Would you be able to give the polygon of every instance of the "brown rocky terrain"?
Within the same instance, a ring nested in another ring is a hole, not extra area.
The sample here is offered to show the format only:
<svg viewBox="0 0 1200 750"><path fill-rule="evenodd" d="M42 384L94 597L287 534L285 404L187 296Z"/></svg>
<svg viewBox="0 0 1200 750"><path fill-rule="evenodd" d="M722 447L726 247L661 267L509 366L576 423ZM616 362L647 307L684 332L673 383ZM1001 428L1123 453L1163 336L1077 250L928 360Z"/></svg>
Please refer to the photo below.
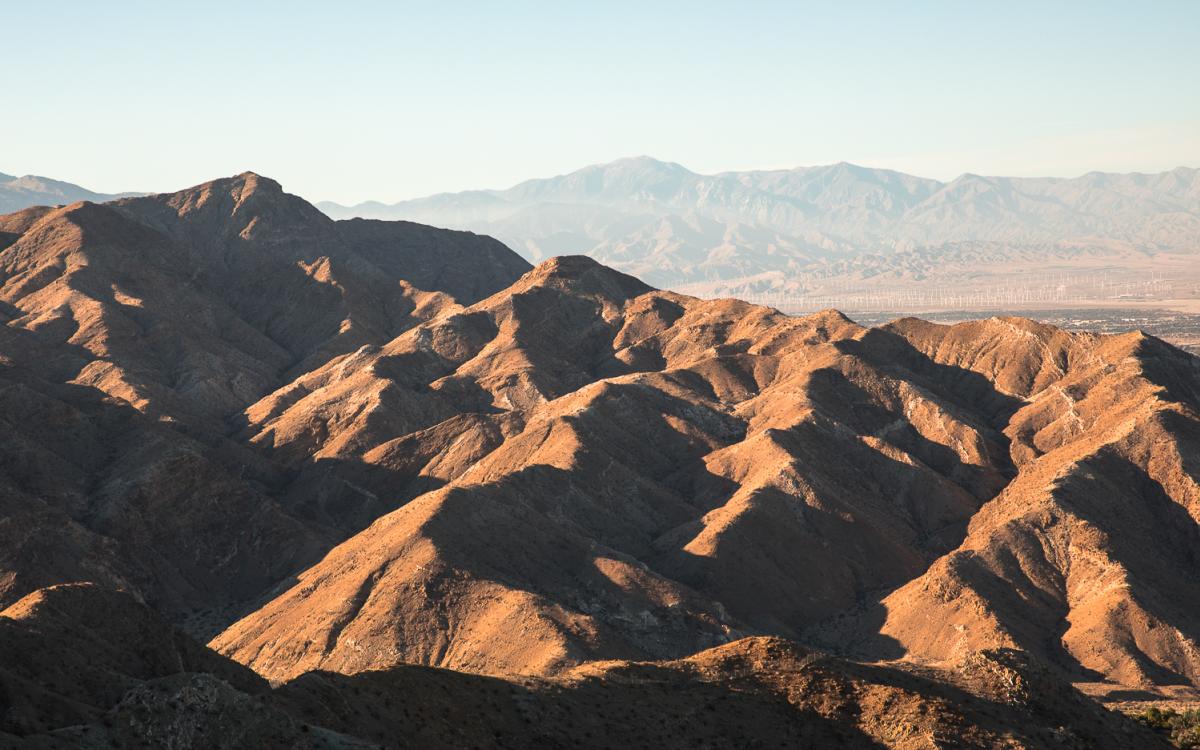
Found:
<svg viewBox="0 0 1200 750"><path fill-rule="evenodd" d="M734 300L704 300L659 290L583 257L552 258L533 269L492 239L400 222L332 221L270 180L248 173L173 194L23 211L0 219L0 493L0 621L13 640L0 665L7 690L8 733L50 743L135 742L187 737L185 746L407 744L411 746L599 746L667 735L682 746L770 743L875 747L1139 747L1135 728L1079 695L1071 681L1106 699L1192 695L1200 685L1200 360L1148 336L1072 333L1014 317L945 326L908 319L869 329L832 310L800 318ZM106 690L59 691L65 676L95 668ZM165 644L124 664L126 641ZM210 643L219 656L172 632L159 617ZM75 611L71 636L45 617ZM116 651L83 665L91 641ZM224 719L205 723L179 707L194 705ZM78 644L71 657L37 640Z"/></svg>
<svg viewBox="0 0 1200 750"><path fill-rule="evenodd" d="M895 379L852 350L869 332L834 313L799 320L732 301L705 302L655 291L582 257L548 261L504 292L457 313L420 325L376 352L359 352L313 374L298 400L290 387L247 410L252 442L276 454L325 457L354 474L355 486L396 493L395 472L409 472L417 490L440 484L357 535L304 575L291 591L221 636L214 644L275 678L318 667L351 670L411 661L489 672L545 672L589 658L678 656L747 632L793 633L852 604L867 591L909 580L955 543L980 503L1003 484L1007 465L991 465L982 456L1003 454L999 434L961 410L928 378ZM392 436L405 433L462 451L462 461L449 464L446 448L428 459ZM491 425L485 432L455 414L466 402ZM930 414L928 435L904 419L906 407ZM886 484L899 481L907 497L895 498ZM847 458L826 462L832 445ZM515 627L529 634L515 641L506 636Z"/></svg>
<svg viewBox="0 0 1200 750"><path fill-rule="evenodd" d="M315 671L274 689L249 670L202 647L129 596L85 583L39 589L0 613L0 689L6 710L0 720L0 746L47 748L169 747L184 748L290 747L295 748L627 747L714 748L770 747L923 748L1155 748L1167 743L1130 720L1101 708L1014 651L985 651L955 675L903 666L870 666L844 662L778 638L748 638L669 663L595 662L553 678L498 678L409 665L352 676Z"/></svg>
<svg viewBox="0 0 1200 750"><path fill-rule="evenodd" d="M229 437L244 407L333 356L392 336L460 299L468 303L514 280L528 265L493 240L401 223L333 222L268 179L248 173L169 195L27 210L0 219L0 419L9 438L0 454L0 536L3 540L0 604L9 603L39 586L74 580L99 580L133 590L173 617L191 616L203 624L261 593L342 537L342 532L294 517L279 503L277 487L290 477Z"/></svg>
<svg viewBox="0 0 1200 750"><path fill-rule="evenodd" d="M542 264L506 292L419 326L375 352L359 352L314 373L302 397L278 392L248 410L249 441L285 455L320 456L354 469L359 486L398 491L384 467L413 478L403 485L413 499L334 550L285 593L220 636L212 645L277 680L317 668L351 672L410 661L490 673L553 673L590 658L669 658L749 633L804 634L850 653L952 662L981 648L1021 647L1060 666L1075 679L1141 687L1196 684L1195 576L1196 359L1139 334L1107 338L1066 332L1014 318L948 327L907 321L865 330L833 312L798 319L731 301L703 301L651 290L580 257ZM486 429L453 413L469 396ZM901 587L883 602L883 629L875 596Z"/></svg>
<svg viewBox="0 0 1200 750"><path fill-rule="evenodd" d="M882 600L886 616L879 635L895 640L910 657L950 662L981 647L1015 646L1098 680L1142 687L1199 684L1200 650L1195 614L1200 611L1196 572L1200 491L1196 462L1200 455L1197 376L1200 361L1139 333L1092 341L1026 326L1047 347L1042 369L1013 379L996 370L1001 360L977 344L974 351L946 339L956 336L984 339L969 328L954 332L911 321L897 325L921 349L977 372L992 373L1025 401L1005 427L1019 475L973 519L964 543L921 576Z"/></svg>

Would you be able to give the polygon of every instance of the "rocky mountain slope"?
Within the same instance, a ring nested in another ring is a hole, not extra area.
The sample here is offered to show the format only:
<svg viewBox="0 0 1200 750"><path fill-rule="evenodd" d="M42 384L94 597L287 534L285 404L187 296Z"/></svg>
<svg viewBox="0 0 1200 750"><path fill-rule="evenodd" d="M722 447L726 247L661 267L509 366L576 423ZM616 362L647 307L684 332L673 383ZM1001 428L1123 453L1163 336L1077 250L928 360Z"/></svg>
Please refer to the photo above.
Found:
<svg viewBox="0 0 1200 750"><path fill-rule="evenodd" d="M779 291L828 293L832 278L861 280L900 273L904 280L918 280L943 272L948 261L963 255L976 267L994 261L1055 263L1069 267L1081 257L1099 255L1110 259L1164 252L1196 253L1200 224L1200 172L1186 167L1159 174L1090 174L1070 179L989 177L967 174L948 182L848 164L782 170L696 174L679 165L643 157L587 167L559 177L529 180L509 189L443 194L394 204L366 203L348 207L326 202L318 206L331 216L406 219L492 234L534 261L561 254L582 253L655 285L675 288L697 283L735 293Z"/></svg>
<svg viewBox="0 0 1200 750"><path fill-rule="evenodd" d="M1190 602L1196 517L1197 359L1140 334L1103 338L1006 318L950 327L906 321L867 330L833 312L796 319L733 301L704 301L653 290L584 258L559 258L540 265L507 290L456 313L418 326L377 351L359 351L247 410L248 441L280 456L318 456L346 481L373 494L403 492L404 504L337 548L272 602L229 629L213 645L276 680L316 668L350 672L412 661L490 673L554 673L591 658L670 658L754 632L797 636L834 628L827 645L855 651L839 629L848 614L894 588L877 642L861 653L950 663L979 647L1018 647L1039 653L1077 680L1100 679L1123 685L1195 684L1198 651ZM958 577L978 546L995 567L976 592ZM915 589L949 603L962 617L943 615Z"/></svg>
<svg viewBox="0 0 1200 750"><path fill-rule="evenodd" d="M8 604L38 586L64 581L102 579L134 590L173 616L196 616L244 603L341 538L345 532L293 515L279 503L290 477L230 436L246 406L334 356L391 337L438 311L482 297L515 279L528 265L491 239L412 225L355 221L335 223L269 180L248 174L169 195L33 209L0 218L0 393L7 439L0 462L4 572L0 577L0 602Z"/></svg>
<svg viewBox="0 0 1200 750"><path fill-rule="evenodd" d="M1135 728L1074 692L1072 681L1095 695L1187 696L1200 689L1200 525L1200 360L1145 335L1097 336L1004 317L946 327L911 319L867 329L832 310L799 318L735 300L704 300L659 290L583 256L556 257L533 268L493 239L401 222L333 221L268 179L248 173L167 195L31 209L0 218L0 455L0 638L0 678L5 731L55 747L185 736L192 745L358 746L398 737L414 746L584 744L659 734L733 748L747 739L870 747L1140 747ZM36 640L103 643L93 666L48 646ZM109 687L65 686L63 675L94 668ZM738 722L702 721L729 699ZM161 644L125 663L125 642ZM216 654L171 631L169 623L207 641ZM227 718L198 724L193 709ZM75 611L69 627L45 616Z"/></svg>
<svg viewBox="0 0 1200 750"><path fill-rule="evenodd" d="M1193 613L1200 611L1200 591L1195 577L1200 511L1200 434L1197 408L1200 403L1200 359L1185 356L1156 340L1136 333L1097 342L1083 351L1047 341L1047 353L1067 362L1064 372L1040 388L1036 380L1014 389L1027 403L1010 418L1006 430L1019 475L973 519L964 543L921 576L882 600L886 616L879 635L896 641L908 655L944 661L982 647L1015 646L1085 674L1126 685L1195 685L1200 683L1200 650ZM917 346L937 357L949 354L948 332L914 322L908 334ZM973 372L995 371L996 361L960 347L950 358Z"/></svg>

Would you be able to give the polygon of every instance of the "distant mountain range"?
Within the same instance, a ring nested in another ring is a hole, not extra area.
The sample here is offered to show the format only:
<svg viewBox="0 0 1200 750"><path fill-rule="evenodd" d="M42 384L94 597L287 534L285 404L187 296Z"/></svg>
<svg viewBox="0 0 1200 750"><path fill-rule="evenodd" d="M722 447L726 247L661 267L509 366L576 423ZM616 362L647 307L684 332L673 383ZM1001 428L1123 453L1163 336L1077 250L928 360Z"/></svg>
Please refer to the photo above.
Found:
<svg viewBox="0 0 1200 750"><path fill-rule="evenodd" d="M349 207L327 202L316 205L331 218L399 219L494 236L533 263L561 254L583 254L661 287L707 297L734 296L795 313L833 307L859 312L919 313L941 310L1022 310L1140 304L1184 303L1189 310L1200 302L1200 170L1182 167L1159 174L1089 174L1073 179L986 177L968 174L947 182L843 163L786 170L697 174L678 164L640 157L587 167L563 176L525 181L509 189L441 194L389 205L371 202ZM108 195L47 177L0 175L0 214L36 205L63 205L82 200L102 202L137 194Z"/></svg>
<svg viewBox="0 0 1200 750"><path fill-rule="evenodd" d="M818 271L824 276L847 274L868 277L900 268L919 277L942 266L949 257L958 262L1002 262L1009 258L1056 257L1085 251L1107 253L1191 252L1200 249L1200 171L1184 167L1158 174L1109 174L1094 172L1073 179L988 177L968 174L947 182L845 163L783 170L697 174L678 164L640 157L587 167L563 176L525 181L507 190L481 190L432 196L388 205L371 201L350 207L326 202L317 206L333 218L403 219L493 235L533 261L564 253L582 253L659 286L678 287L701 282L755 280L759 283L726 289L733 293L785 287L797 274Z"/></svg>
<svg viewBox="0 0 1200 750"><path fill-rule="evenodd" d="M137 193L105 194L95 192L74 184L39 176L29 175L18 177L0 173L0 215L39 205L64 205L83 200L95 202L102 202L135 195Z"/></svg>

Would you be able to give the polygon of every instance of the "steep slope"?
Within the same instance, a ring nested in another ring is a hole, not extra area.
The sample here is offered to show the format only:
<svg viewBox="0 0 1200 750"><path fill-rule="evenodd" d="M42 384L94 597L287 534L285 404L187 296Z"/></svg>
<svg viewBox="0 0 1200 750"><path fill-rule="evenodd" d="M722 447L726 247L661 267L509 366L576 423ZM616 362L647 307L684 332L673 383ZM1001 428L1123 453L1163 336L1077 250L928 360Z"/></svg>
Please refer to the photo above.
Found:
<svg viewBox="0 0 1200 750"><path fill-rule="evenodd" d="M914 657L950 663L981 647L1016 646L1062 666L1080 679L1143 687L1200 684L1200 636L1194 616L1200 609L1200 590L1197 586L1200 497L1195 460L1200 453L1199 362L1138 333L1061 349L1042 362L1064 370L1058 377L1030 368L1009 383L1028 400L1006 428L1021 470L1016 479L977 515L962 546L882 602L887 615L880 632ZM936 358L946 358L953 348L927 324L905 325L905 332ZM997 363L971 357L970 367L980 371L995 370Z"/></svg>
<svg viewBox="0 0 1200 750"><path fill-rule="evenodd" d="M500 711L512 736L533 742L522 717L540 716L559 728L597 695L587 680L629 688L592 732L612 733L617 718L658 693L749 694L748 715L774 738L826 740L842 733L865 746L919 747L938 732L978 745L1053 746L1053 735L1021 735L1011 722L1108 721L1056 685L1065 678L1107 691L1189 692L1200 688L1197 464L1200 447L1200 370L1196 359L1147 336L1075 334L1014 317L944 327L909 319L868 330L833 310L798 318L735 300L705 300L660 290L580 255L554 258L532 269L493 239L402 223L330 220L268 179L248 173L168 195L27 210L0 218L0 467L0 603L17 622L40 590L120 589L267 679L300 685L256 731L294 736L297 705L327 717L320 742L361 743L358 727L394 732L380 717L338 719L337 702L363 684L441 686L420 664L477 673L461 684L494 688L524 674L537 713ZM89 706L153 740L181 731L171 699L249 718L257 687L156 672ZM430 697L414 742L453 744L482 724L429 718L445 706ZM890 666L808 668L822 659L757 635L800 639ZM928 186L885 174L877 187L909 196L871 209L888 216L910 211ZM873 206L854 169L841 167L817 181ZM908 736L885 717L896 704L942 717ZM657 176L639 201L667 201L683 173L645 164ZM680 702L679 735L697 740L701 707ZM1059 697L1008 709L1034 681ZM804 195L804 180L773 176L780 189ZM546 737L568 745L578 732L555 728ZM120 605L83 603L109 620ZM586 195L593 178L561 187ZM97 661L112 673L120 654Z"/></svg>
<svg viewBox="0 0 1200 750"><path fill-rule="evenodd" d="M468 303L507 284L526 267L495 241L409 225L364 226L363 222L336 224L271 181L249 173L169 195L130 199L107 205L81 203L39 215L0 254L0 299L23 314L10 324L85 349L94 359L75 378L143 408L178 419L228 416L277 386L284 375L304 371L366 343L382 343L416 322L431 307L427 292L442 292Z"/></svg>
<svg viewBox="0 0 1200 750"><path fill-rule="evenodd" d="M339 360L247 410L250 440L273 456L315 457L356 494L403 506L331 553L288 592L213 642L276 680L314 667L353 671L412 661L486 671L551 672L588 657L682 655L749 629L788 634L850 606L868 592L907 581L959 541L974 510L1003 485L1010 470L1001 435L967 409L965 398L905 365L920 356L897 337L865 330L835 313L797 319L732 301L705 301L655 291L584 258L559 258L541 265L504 293L417 327L382 348ZM296 492L297 512L322 517L342 513L348 493ZM515 643L503 637L518 623L539 635ZM987 404L986 383L968 396Z"/></svg>
<svg viewBox="0 0 1200 750"><path fill-rule="evenodd" d="M205 617L204 612L215 609L218 623L230 615L222 611L250 599L333 542L286 515L258 486L240 477L255 457L227 442L203 443L90 386L67 382L89 359L75 348L41 341L35 332L0 326L0 423L6 436L0 451L0 605L7 605L37 587L87 579L132 590L173 618Z"/></svg>
<svg viewBox="0 0 1200 750"><path fill-rule="evenodd" d="M6 541L0 573L0 605L43 585L92 579L129 588L174 619L190 619L200 633L225 624L232 613L345 536L341 529L292 517L275 501L293 475L228 438L245 406L335 356L373 342L381 343L434 314L483 297L513 281L528 265L493 239L414 225L331 221L272 181L249 173L172 194L27 210L0 218L0 416L9 436L0 449L0 533Z"/></svg>
<svg viewBox="0 0 1200 750"><path fill-rule="evenodd" d="M1196 684L1190 585L1174 582L1195 569L1196 517L1172 509L1194 507L1195 359L1150 338L1071 334L1017 318L947 327L906 320L878 330L862 329L834 312L798 319L733 301L704 301L652 290L583 258L559 258L541 265L505 292L412 329L383 347L338 360L247 410L248 441L275 457L317 457L327 489L290 494L296 513L333 518L356 496L399 508L337 548L279 597L214 639L213 646L276 680L317 668L353 673L409 661L489 673L553 674L592 658L669 658L746 633L807 634L840 648L850 631L884 657L956 658L986 647L1019 647L1049 660L1075 679L1134 685ZM1048 541L1068 528L1039 507L1061 490L1062 469L1092 455L1104 458L1109 478L1091 523L1126 530L1123 540L1091 532L1089 544ZM966 584L938 583L975 546L996 544L1000 583L972 598L958 595ZM1048 567L1030 584L1002 578L1034 541L996 542L991 533L1031 514ZM1153 616L1131 615L1163 635L1144 656L1120 645L1140 638L1121 613L1141 600L1158 600ZM1041 646L1078 603L1078 626L1067 635L1071 654L1094 650L1106 656L1065 658ZM1102 556L1141 573L1129 596L1107 596L1111 576L1093 563ZM881 640L874 609L848 631L842 616L893 591ZM924 601L891 610L916 587L936 592L961 615L936 615ZM1137 551L1165 535L1173 552L1152 565ZM1013 620L1021 638L994 624L996 610ZM948 637L964 620L985 635ZM921 631L905 614L932 625Z"/></svg>

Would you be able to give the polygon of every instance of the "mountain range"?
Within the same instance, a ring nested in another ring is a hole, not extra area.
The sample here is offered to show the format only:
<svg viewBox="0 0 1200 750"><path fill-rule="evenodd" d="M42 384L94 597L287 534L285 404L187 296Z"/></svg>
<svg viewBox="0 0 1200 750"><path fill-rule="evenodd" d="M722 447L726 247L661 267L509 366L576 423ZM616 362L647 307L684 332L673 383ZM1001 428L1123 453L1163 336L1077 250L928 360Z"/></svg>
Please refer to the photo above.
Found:
<svg viewBox="0 0 1200 750"><path fill-rule="evenodd" d="M491 237L400 221L334 220L268 178L248 172L168 194L26 209L0 218L0 640L0 741L24 747L518 747L701 746L1167 748L1163 738L1107 706L1128 700L1196 701L1200 690L1200 359L1143 334L1077 334L1014 316L946 326L907 318L869 329L833 310L795 317L766 306L666 292L584 255L550 257L534 266Z"/></svg>
<svg viewBox="0 0 1200 750"><path fill-rule="evenodd" d="M31 175L20 177L0 173L0 214L5 214L40 205L56 205L73 203L79 201L102 202L132 195L133 193L113 194L102 194L91 191L74 184L48 178Z"/></svg>
<svg viewBox="0 0 1200 750"><path fill-rule="evenodd" d="M920 281L937 276L963 287L988 266L1039 261L1043 266L1069 264L1081 256L1144 259L1148 254L1200 252L1200 171L1184 167L1158 174L1110 174L1094 172L1073 179L988 177L968 173L947 182L845 163L795 169L697 174L678 164L640 157L587 167L558 177L528 180L506 190L479 190L431 196L388 205L372 202L347 207L332 203L317 204L329 216L409 220L491 234L533 261L560 254L583 254L658 286L716 293L750 294L766 292L823 293L849 281L873 289L873 281Z"/></svg>

